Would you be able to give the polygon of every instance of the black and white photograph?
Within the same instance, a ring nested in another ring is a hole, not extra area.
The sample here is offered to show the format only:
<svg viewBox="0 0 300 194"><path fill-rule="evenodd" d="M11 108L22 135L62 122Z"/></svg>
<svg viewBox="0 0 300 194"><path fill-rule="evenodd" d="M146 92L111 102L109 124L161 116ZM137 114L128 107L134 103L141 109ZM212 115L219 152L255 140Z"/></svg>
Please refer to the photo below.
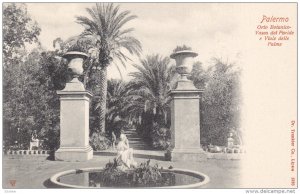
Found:
<svg viewBox="0 0 300 194"><path fill-rule="evenodd" d="M55 189L54 192L62 192L66 189L100 189L104 192L109 189L199 189L210 194L214 188L221 192L226 190L241 189L240 193L294 193L298 187L297 158L298 149L297 136L297 70L298 2L254 2L250 3L232 2L89 2L2 2L2 169L2 190L6 193L17 193L25 189L33 189L37 192Z"/></svg>

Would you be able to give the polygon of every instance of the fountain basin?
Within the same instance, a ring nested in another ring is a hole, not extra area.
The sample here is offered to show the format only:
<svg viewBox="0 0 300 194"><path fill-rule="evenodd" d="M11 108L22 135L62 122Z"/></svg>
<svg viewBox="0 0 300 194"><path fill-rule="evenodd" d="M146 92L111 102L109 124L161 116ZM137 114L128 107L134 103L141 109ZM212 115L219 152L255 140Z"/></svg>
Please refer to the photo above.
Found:
<svg viewBox="0 0 300 194"><path fill-rule="evenodd" d="M84 168L80 169L76 169L60 172L54 175L50 179L51 183L55 185L56 187L61 188L80 188L84 189L101 188L114 188L112 187L101 187L101 183L97 179L97 177L101 176L101 172L103 171L103 168ZM143 187L146 188L175 188L179 189L196 188L201 188L201 186L209 182L209 177L206 175L200 172L183 169L164 169L161 173L171 173L175 175L173 177L174 185L158 187ZM134 188L133 186L128 188Z"/></svg>

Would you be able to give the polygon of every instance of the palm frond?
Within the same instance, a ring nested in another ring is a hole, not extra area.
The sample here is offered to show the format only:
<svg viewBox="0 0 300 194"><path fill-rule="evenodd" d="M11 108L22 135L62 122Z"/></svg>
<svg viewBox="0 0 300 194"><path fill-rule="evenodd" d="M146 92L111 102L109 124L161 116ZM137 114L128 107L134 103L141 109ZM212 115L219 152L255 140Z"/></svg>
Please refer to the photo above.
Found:
<svg viewBox="0 0 300 194"><path fill-rule="evenodd" d="M121 47L123 47L127 49L130 53L131 54L137 54L135 55L140 56L140 52L142 51L142 47L140 41L133 37L129 36L124 36L118 40L118 45Z"/></svg>
<svg viewBox="0 0 300 194"><path fill-rule="evenodd" d="M171 98L168 96L168 92L170 89L169 85L171 78L169 74L174 68L170 63L169 58L164 58L158 55L151 55L140 61L140 64L136 64L132 65L138 70L129 74L134 78L128 83L127 87L128 91L127 95L131 103L132 108L128 107L128 110L143 111L146 102L151 110L155 108L158 110L158 114L165 114L169 109L169 103Z"/></svg>
<svg viewBox="0 0 300 194"><path fill-rule="evenodd" d="M100 51L101 55L99 58L99 63L104 63L101 65L108 65L109 61L107 59L111 59L119 61L125 68L126 64L126 61L131 59L120 50L124 49L128 51L131 55L139 55L142 50L141 44L135 37L128 35L135 30L132 28L122 29L126 24L128 22L136 18L136 15L131 15L131 11L120 11L119 5L115 5L112 3L96 3L96 5L91 8L86 9L90 17L79 16L75 18L77 18L77 22L85 27L85 29L81 35L82 36L86 36L92 38L94 38L94 42L98 42L103 45L100 47L95 44L93 46L97 47L97 49L107 50L107 52Z"/></svg>
<svg viewBox="0 0 300 194"><path fill-rule="evenodd" d="M109 35L112 35L114 31L120 30L119 29L123 26L119 26L117 25L121 23L120 22L130 14L130 11L124 11L120 13L113 18L112 19L113 22L111 23L109 31L110 32ZM116 27L118 26L119 28Z"/></svg>
<svg viewBox="0 0 300 194"><path fill-rule="evenodd" d="M119 67L115 62L113 62L115 65L119 73L122 80L123 80L123 76Z"/></svg>
<svg viewBox="0 0 300 194"><path fill-rule="evenodd" d="M134 28L129 28L124 30L120 30L114 31L114 32L112 36L112 39L115 39L120 38L124 35L129 34L135 30Z"/></svg>

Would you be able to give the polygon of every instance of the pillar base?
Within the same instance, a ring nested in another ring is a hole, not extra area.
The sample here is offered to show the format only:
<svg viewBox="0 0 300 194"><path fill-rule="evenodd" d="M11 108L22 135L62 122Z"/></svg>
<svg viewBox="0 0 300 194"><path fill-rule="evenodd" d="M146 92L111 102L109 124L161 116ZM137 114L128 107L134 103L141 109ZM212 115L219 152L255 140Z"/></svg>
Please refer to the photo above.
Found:
<svg viewBox="0 0 300 194"><path fill-rule="evenodd" d="M207 156L205 152L200 148L197 148L193 149L178 149L168 150L165 154L165 156L166 160L171 161L203 161L207 160Z"/></svg>
<svg viewBox="0 0 300 194"><path fill-rule="evenodd" d="M79 161L77 162L85 161L89 160L93 158L93 149L89 146L85 147L60 147L55 153L55 160L72 161Z"/></svg>

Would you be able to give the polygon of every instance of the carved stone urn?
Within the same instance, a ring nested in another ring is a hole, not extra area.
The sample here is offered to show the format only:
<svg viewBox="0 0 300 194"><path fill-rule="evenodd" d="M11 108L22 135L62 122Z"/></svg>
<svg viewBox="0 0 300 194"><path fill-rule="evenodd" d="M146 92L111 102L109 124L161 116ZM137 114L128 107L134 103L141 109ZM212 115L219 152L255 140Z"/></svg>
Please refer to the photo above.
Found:
<svg viewBox="0 0 300 194"><path fill-rule="evenodd" d="M68 60L68 68L71 69L73 77L74 78L78 78L81 74L82 76L83 70L83 62L88 56L88 55L82 52L74 51L70 51L62 56Z"/></svg>
<svg viewBox="0 0 300 194"><path fill-rule="evenodd" d="M88 55L82 52L74 51L70 51L62 56L68 60L68 68L71 70L72 74L72 79L68 84L67 82L65 89L63 90L73 90L71 91L78 90L84 90L84 86L83 85L78 79L79 76L82 75L83 71L83 62L88 56Z"/></svg>
<svg viewBox="0 0 300 194"><path fill-rule="evenodd" d="M194 57L198 56L198 54L197 53L190 50L182 50L173 53L169 56L173 59L175 59L176 63L176 70L177 72L180 76L180 80L178 81L178 85L176 89L195 89L194 85L193 84L190 80L187 79L187 76L190 75L190 74L192 70L194 61Z"/></svg>

